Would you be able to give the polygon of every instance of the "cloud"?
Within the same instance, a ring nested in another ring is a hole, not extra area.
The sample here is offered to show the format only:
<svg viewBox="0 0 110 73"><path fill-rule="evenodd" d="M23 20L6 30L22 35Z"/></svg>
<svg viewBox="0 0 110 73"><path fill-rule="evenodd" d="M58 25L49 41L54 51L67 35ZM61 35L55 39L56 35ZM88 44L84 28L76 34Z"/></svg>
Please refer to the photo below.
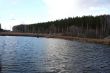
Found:
<svg viewBox="0 0 110 73"><path fill-rule="evenodd" d="M96 15L105 14L109 14L110 12L110 8L109 10L110 4L110 0L79 0L79 8L82 10L80 12L84 15Z"/></svg>
<svg viewBox="0 0 110 73"><path fill-rule="evenodd" d="M110 0L79 0L79 2L80 6L85 7L99 7L110 6Z"/></svg>
<svg viewBox="0 0 110 73"><path fill-rule="evenodd" d="M75 15L76 14L77 6L77 1L73 0L43 0L47 7L49 15L51 18L62 18L67 17L72 15L70 14L74 15L73 14Z"/></svg>
<svg viewBox="0 0 110 73"><path fill-rule="evenodd" d="M95 15L106 14L110 13L110 8L109 10L110 4L110 0L43 0L45 4L47 7L49 16L51 17L49 18L55 18L53 19L58 18L70 17L75 16L90 15Z"/></svg>
<svg viewBox="0 0 110 73"><path fill-rule="evenodd" d="M11 26L22 23L37 23L39 20L39 22L46 21L50 21L54 20L59 19L76 16L91 15L109 14L110 14L110 0L32 0L32 3L31 0L0 0L0 6L1 14L1 18L4 18L2 19L4 20L0 19L3 24L3 28L11 29L7 26L10 25L12 25L9 27L13 27ZM12 20L10 20L8 19L12 19ZM13 19L17 19L15 20L13 20Z"/></svg>

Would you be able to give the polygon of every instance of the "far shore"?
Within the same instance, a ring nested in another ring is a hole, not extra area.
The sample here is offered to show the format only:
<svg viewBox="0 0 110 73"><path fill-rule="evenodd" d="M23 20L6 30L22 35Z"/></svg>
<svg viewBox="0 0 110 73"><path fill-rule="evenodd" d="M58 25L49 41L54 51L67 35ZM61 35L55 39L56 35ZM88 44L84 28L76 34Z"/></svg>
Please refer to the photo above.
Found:
<svg viewBox="0 0 110 73"><path fill-rule="evenodd" d="M70 40L77 40L83 42L85 42L96 43L101 44L110 45L110 39L102 39L90 38L83 38L79 37L67 36L54 36L52 37L47 37L50 38L57 38Z"/></svg>
<svg viewBox="0 0 110 73"><path fill-rule="evenodd" d="M53 34L55 35L50 34L52 35L48 34L43 34L29 33L25 33L11 32L0 32L0 36L23 36L36 37L40 37L53 38L57 38L71 40L77 40L85 42L97 43L102 44L110 45L110 39L103 39L89 38L83 38L79 37L67 36L62 35L58 34Z"/></svg>

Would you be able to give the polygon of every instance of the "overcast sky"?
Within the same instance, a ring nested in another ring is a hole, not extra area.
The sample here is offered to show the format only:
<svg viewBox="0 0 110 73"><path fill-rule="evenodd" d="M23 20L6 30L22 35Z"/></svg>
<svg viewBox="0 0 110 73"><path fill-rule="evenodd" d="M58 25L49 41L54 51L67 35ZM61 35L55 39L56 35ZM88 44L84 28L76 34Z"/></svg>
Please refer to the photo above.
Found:
<svg viewBox="0 0 110 73"><path fill-rule="evenodd" d="M10 29L15 25L22 24L35 23L49 21L63 18L79 16L86 15L95 15L106 14L110 14L110 0L0 0L0 23L2 24L2 28L6 29Z"/></svg>

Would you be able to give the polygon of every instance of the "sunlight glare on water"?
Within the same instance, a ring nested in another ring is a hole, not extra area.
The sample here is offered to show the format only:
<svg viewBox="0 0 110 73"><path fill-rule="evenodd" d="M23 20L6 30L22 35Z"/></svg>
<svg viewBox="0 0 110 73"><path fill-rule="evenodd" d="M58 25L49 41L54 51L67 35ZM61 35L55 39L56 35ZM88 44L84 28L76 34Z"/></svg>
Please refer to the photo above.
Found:
<svg viewBox="0 0 110 73"><path fill-rule="evenodd" d="M3 37L4 36L0 36L0 59L1 73L110 73L110 46L98 44L86 43L82 42L65 40L61 39L47 38L26 37L7 36Z"/></svg>

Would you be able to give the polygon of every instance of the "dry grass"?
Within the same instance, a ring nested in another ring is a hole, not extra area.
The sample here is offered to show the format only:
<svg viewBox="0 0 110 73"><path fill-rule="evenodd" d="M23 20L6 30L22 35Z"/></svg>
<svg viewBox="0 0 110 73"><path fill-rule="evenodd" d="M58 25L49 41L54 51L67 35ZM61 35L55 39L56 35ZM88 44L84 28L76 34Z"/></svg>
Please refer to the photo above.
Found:
<svg viewBox="0 0 110 73"><path fill-rule="evenodd" d="M101 44L105 44L110 45L110 39L101 39L89 38L82 38L78 37L66 36L54 36L49 38L58 38L71 40L77 40L87 42L97 43Z"/></svg>
<svg viewBox="0 0 110 73"><path fill-rule="evenodd" d="M88 38L75 37L69 36L64 36L57 34L59 35L54 34L56 35L45 34L41 34L31 33L23 33L9 32L0 32L0 35L3 36L32 36L36 37L36 36L40 37L53 38L67 39L70 40L77 40L87 42L97 43L110 45L110 39L102 39Z"/></svg>

